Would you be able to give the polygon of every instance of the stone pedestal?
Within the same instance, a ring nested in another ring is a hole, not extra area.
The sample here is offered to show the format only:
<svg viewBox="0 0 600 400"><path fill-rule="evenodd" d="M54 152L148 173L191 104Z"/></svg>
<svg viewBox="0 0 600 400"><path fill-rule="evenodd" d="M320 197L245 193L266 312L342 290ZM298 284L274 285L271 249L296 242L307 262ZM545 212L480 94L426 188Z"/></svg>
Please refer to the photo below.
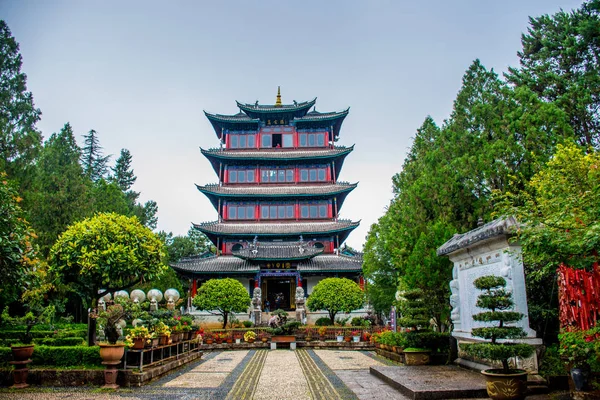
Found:
<svg viewBox="0 0 600 400"><path fill-rule="evenodd" d="M524 270L521 254L521 248L518 243L508 242L513 229L517 228L517 221L513 218L494 220L493 221L465 234L455 236L438 249L438 255L442 256L447 255L454 264L452 280L450 284L451 293L450 300L452 308L451 317L454 328L451 334L458 340L460 357L460 344L467 342L480 342L484 340L472 336L472 329L478 327L493 326L494 323L477 322L473 320L472 316L484 310L475 305L480 292L474 287L473 282L477 278L488 275L502 276L506 281L506 289L513 294L514 310L523 314L524 318L514 324L524 329L526 333L526 338L511 341L540 346L543 342L536 337L536 332L530 328L529 322ZM532 372L537 372L538 366L537 358L535 354L530 359L517 361L518 366ZM476 361L491 365L483 360Z"/></svg>
<svg viewBox="0 0 600 400"><path fill-rule="evenodd" d="M101 363L107 367L104 372L105 380L105 384L102 388L118 389L120 385L116 384L118 375L118 371L117 367L120 363L120 361L106 361Z"/></svg>
<svg viewBox="0 0 600 400"><path fill-rule="evenodd" d="M16 368L13 371L13 378L14 382L11 388L16 389L21 389L26 388L30 385L27 384L27 379L29 372L28 368L28 364L32 362L32 359L21 361L12 361L8 362Z"/></svg>

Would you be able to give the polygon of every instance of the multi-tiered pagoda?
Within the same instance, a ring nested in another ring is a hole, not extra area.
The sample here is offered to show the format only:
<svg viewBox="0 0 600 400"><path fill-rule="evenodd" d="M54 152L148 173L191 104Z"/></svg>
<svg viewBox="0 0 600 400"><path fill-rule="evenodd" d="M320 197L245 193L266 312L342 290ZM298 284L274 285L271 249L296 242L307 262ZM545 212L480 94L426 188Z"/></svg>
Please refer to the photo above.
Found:
<svg viewBox="0 0 600 400"><path fill-rule="evenodd" d="M330 276L346 277L363 284L361 274L362 256L339 249L350 233L360 223L337 218L347 196L357 185L338 181L343 162L353 148L336 146L342 124L349 111L321 113L313 110L316 100L283 104L278 90L276 104L270 105L237 103L240 113L233 115L206 114L220 142L220 148L200 151L210 162L220 183L196 187L207 196L218 213L218 220L193 225L212 241L218 251L182 260L172 266L178 273L192 279L192 297L203 281L213 278L232 277L241 281L252 295L254 286L262 288L262 305L268 300L273 310L276 306L286 309L294 309L296 286L302 285L309 295L317 281Z"/></svg>

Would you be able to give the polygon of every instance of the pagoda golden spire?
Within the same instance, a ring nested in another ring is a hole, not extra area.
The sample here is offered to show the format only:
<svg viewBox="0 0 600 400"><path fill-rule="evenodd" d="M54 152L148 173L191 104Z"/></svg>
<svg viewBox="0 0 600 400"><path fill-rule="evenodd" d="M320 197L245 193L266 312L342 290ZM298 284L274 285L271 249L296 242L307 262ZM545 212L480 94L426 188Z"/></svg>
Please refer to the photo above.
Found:
<svg viewBox="0 0 600 400"><path fill-rule="evenodd" d="M278 86L278 91L277 93L275 106L277 107L281 107L282 105L280 90L280 86Z"/></svg>

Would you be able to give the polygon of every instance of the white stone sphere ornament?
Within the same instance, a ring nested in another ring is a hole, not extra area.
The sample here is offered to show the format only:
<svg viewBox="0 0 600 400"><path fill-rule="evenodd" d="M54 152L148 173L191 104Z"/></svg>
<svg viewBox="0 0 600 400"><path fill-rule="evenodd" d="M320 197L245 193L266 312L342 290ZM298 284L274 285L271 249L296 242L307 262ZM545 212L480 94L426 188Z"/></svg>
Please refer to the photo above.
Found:
<svg viewBox="0 0 600 400"><path fill-rule="evenodd" d="M127 291L123 290L119 291L117 291L114 296L115 298L115 300L120 297L122 297L128 299L130 298L129 293Z"/></svg>
<svg viewBox="0 0 600 400"><path fill-rule="evenodd" d="M145 293L141 290L140 289L136 289L132 291L130 297L133 301L135 303L140 303L145 301L146 297Z"/></svg>
<svg viewBox="0 0 600 400"><path fill-rule="evenodd" d="M175 303L179 300L180 296L179 292L175 289L174 288L170 288L165 291L165 297L167 300L167 307L169 310L173 310L175 306Z"/></svg>
<svg viewBox="0 0 600 400"><path fill-rule="evenodd" d="M163 295L161 291L157 289L151 289L148 293L147 297L150 301L150 311L154 311L158 310L158 303L163 299Z"/></svg>

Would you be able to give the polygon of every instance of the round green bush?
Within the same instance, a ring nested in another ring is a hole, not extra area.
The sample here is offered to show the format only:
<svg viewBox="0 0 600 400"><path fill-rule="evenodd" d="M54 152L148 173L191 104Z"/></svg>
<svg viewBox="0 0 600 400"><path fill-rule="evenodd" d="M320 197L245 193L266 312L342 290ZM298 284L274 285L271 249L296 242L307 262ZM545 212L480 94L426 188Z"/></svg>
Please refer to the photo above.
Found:
<svg viewBox="0 0 600 400"><path fill-rule="evenodd" d="M321 317L317 319L315 323L316 326L329 326L331 325L331 321L330 318L326 317Z"/></svg>

